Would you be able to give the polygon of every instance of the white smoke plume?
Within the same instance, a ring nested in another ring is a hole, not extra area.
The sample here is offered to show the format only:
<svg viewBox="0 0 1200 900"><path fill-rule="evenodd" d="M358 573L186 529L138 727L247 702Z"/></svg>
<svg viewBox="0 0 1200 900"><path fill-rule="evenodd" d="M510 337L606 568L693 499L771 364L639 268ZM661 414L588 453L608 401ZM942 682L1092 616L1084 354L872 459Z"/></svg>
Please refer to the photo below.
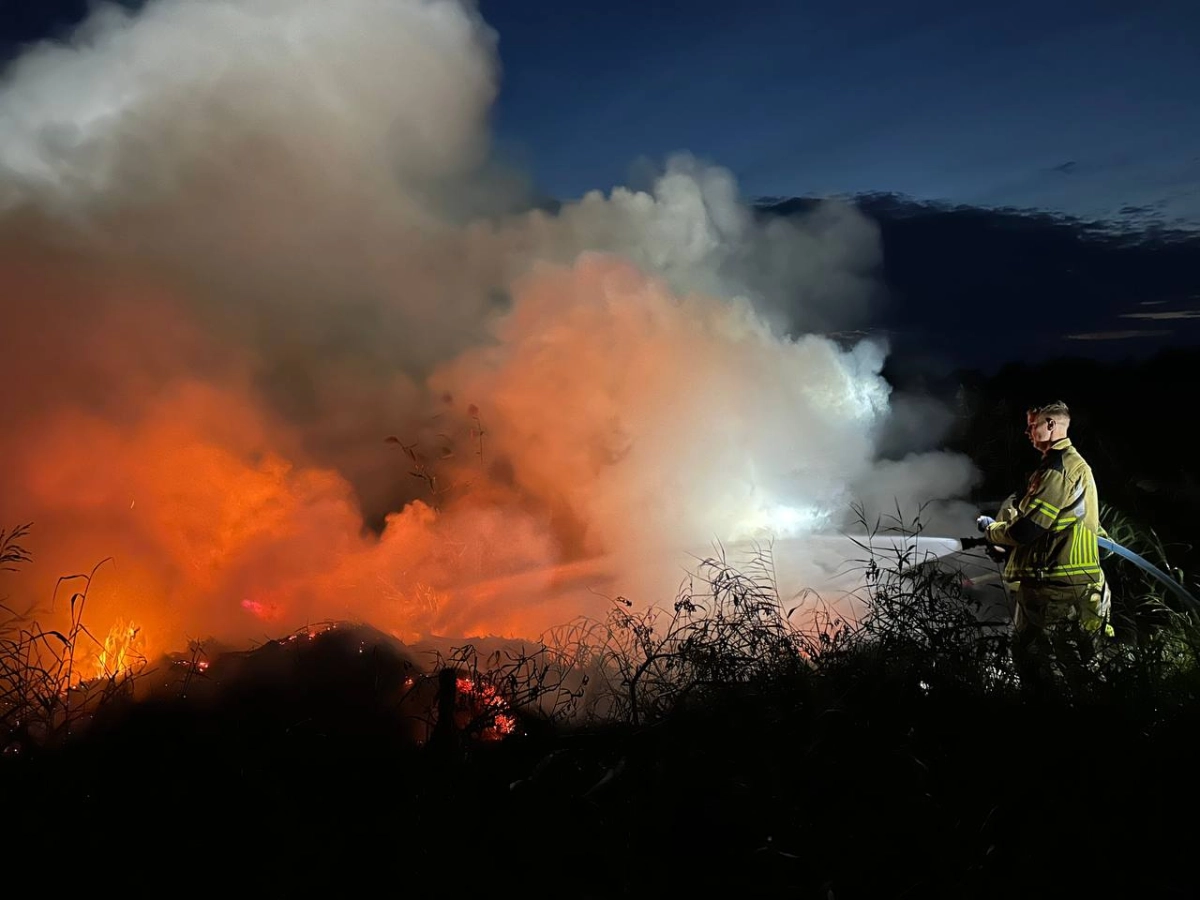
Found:
<svg viewBox="0 0 1200 900"><path fill-rule="evenodd" d="M97 582L99 615L140 620L162 649L203 634L234 641L328 615L357 617L406 635L479 631L533 635L576 611L567 584L668 600L644 574L658 557L670 583L679 575L673 554L743 537L837 531L856 499L886 509L960 497L974 475L967 460L929 451L880 462L878 442L891 423L890 391L880 372L887 348L871 341L845 348L819 333L865 323L878 296L879 236L871 221L833 202L800 221L760 220L740 198L732 175L684 156L669 161L650 192L594 192L553 212L524 211L523 179L491 163L487 117L500 84L495 35L471 4L452 0L158 0L135 12L101 5L67 43L32 46L0 79L0 379L23 388L2 398L3 521L34 520L38 586L111 555L116 565ZM951 504L945 521L963 527Z"/></svg>

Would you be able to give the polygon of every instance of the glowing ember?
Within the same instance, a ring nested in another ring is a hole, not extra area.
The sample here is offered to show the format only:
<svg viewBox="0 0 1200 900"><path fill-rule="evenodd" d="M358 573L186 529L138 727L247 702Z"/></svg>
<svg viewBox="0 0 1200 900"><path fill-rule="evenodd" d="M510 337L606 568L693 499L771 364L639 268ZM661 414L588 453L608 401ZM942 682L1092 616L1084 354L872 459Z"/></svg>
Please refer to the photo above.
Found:
<svg viewBox="0 0 1200 900"><path fill-rule="evenodd" d="M195 661L187 659L177 659L173 661L173 665L186 668L191 668L200 672L204 672L208 669L210 664L208 660L201 659Z"/></svg>
<svg viewBox="0 0 1200 900"><path fill-rule="evenodd" d="M337 623L329 622L310 625L295 632L284 638L277 640L276 643L281 644L294 643L301 639L305 639L310 641L327 632L333 630L337 627Z"/></svg>
<svg viewBox="0 0 1200 900"><path fill-rule="evenodd" d="M460 677L457 681L457 688L460 698L465 698L465 703L459 704L466 706L472 723L485 722L480 734L485 740L499 740L514 733L516 729L516 719L509 711L508 703L500 694L495 685L487 682L478 683L467 677Z"/></svg>

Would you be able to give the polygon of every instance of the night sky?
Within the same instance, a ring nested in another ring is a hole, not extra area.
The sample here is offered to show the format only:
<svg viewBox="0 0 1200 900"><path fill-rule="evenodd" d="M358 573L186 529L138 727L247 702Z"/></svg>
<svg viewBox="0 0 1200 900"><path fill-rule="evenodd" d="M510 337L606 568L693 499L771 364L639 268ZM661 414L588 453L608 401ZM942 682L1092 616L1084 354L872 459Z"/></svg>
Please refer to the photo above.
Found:
<svg viewBox="0 0 1200 900"><path fill-rule="evenodd" d="M686 149L734 170L749 196L887 191L966 204L1047 208L1090 217L1115 215L1126 206L1148 207L1200 224L1200 5L1190 2L1074 0L972 4L942 0L792 3L772 0L735 4L725 2L572 4L484 0L483 13L499 33L506 81L498 113L499 135L525 157L548 191L569 195L623 181L633 158Z"/></svg>

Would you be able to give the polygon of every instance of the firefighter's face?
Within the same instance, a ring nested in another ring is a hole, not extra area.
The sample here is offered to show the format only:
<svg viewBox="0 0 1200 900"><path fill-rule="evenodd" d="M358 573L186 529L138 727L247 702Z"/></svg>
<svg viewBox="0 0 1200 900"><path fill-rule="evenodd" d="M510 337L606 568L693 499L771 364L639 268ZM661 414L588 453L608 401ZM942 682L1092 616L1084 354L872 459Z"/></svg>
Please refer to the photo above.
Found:
<svg viewBox="0 0 1200 900"><path fill-rule="evenodd" d="M1029 414L1027 420L1026 433L1033 445L1039 449L1043 449L1055 440L1056 423L1053 419L1044 415L1040 416Z"/></svg>

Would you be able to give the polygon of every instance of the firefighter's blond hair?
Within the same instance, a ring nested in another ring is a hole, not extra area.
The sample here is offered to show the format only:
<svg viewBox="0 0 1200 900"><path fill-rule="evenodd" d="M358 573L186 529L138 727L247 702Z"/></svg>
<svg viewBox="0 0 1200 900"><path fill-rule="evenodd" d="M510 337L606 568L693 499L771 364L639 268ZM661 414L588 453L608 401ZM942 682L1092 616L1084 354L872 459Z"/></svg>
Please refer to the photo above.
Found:
<svg viewBox="0 0 1200 900"><path fill-rule="evenodd" d="M1032 408L1028 410L1028 415L1039 418L1046 417L1069 422L1071 417L1069 409L1066 403L1060 400Z"/></svg>

